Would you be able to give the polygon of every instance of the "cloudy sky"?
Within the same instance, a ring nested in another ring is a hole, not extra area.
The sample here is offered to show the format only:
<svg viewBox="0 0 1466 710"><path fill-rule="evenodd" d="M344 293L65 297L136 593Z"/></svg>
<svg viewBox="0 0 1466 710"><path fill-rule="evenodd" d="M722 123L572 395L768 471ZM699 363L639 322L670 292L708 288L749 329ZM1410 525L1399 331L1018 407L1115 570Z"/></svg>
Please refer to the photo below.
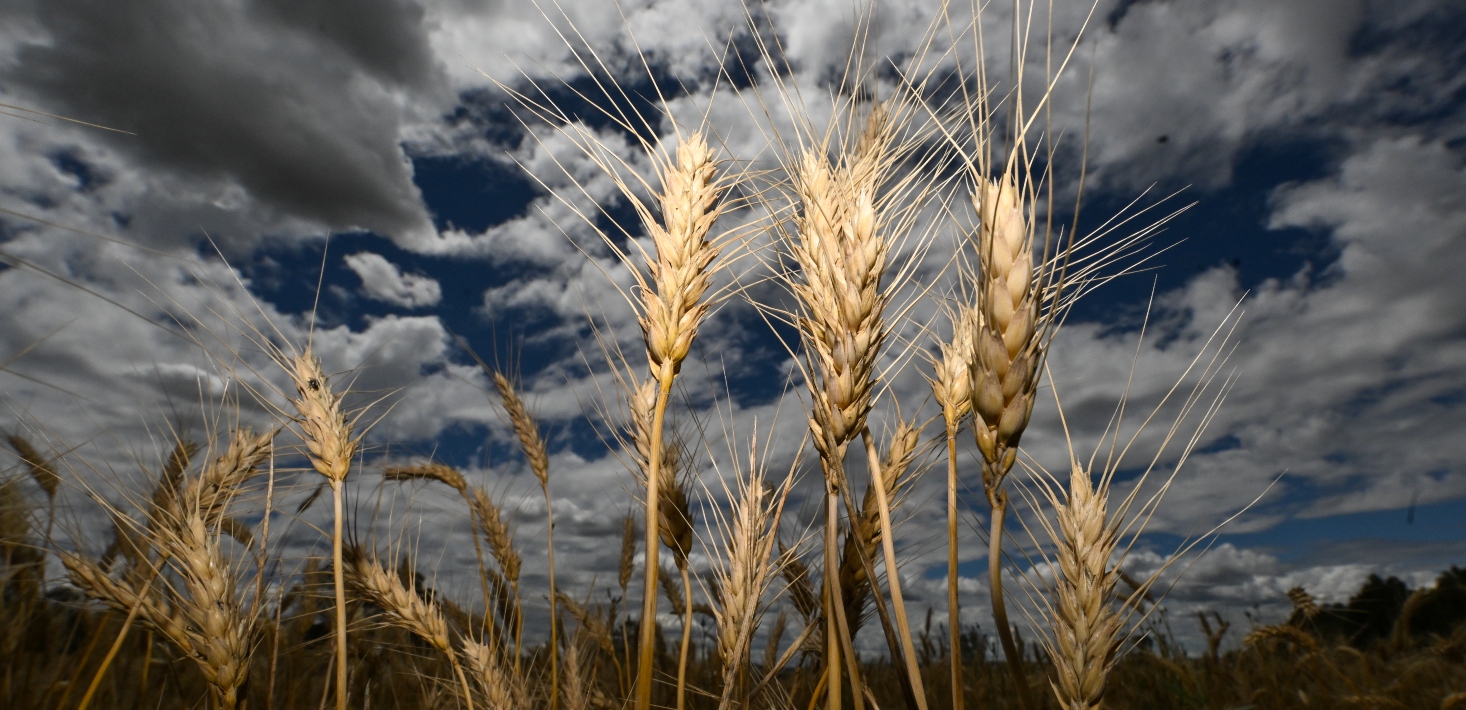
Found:
<svg viewBox="0 0 1466 710"><path fill-rule="evenodd" d="M155 469L175 430L202 439L218 421L268 422L269 408L233 394L281 384L256 345L261 333L314 346L372 423L368 459L352 490L360 528L414 549L443 587L471 594L464 513L441 490L383 487L380 462L430 456L466 468L512 508L531 586L543 578L543 500L514 451L506 421L461 342L518 373L551 442L560 573L572 588L613 580L621 517L632 507L630 476L601 439L605 411L618 407L602 347L609 338L636 353L635 321L615 290L628 276L581 215L608 225L630 214L611 183L555 128L514 111L505 89L538 89L639 171L648 166L633 142L581 96L598 90L569 47L593 50L660 137L672 132L653 100L659 90L679 121L708 116L724 158L755 166L775 155L760 103L778 96L754 33L783 47L785 78L821 116L856 29L855 7L845 0L569 2L358 0L97 3L19 0L0 8L0 131L0 430L22 431L68 457L67 530L96 530L84 488L116 498ZM1103 0L1080 36L1088 7L1066 7L1051 19L1056 46L1081 41L1053 102L1060 193L1072 195L1088 106L1087 178L1080 230L1095 230L1116 213L1134 216L1111 240L1190 204L1150 243L1154 269L1110 283L1080 305L1054 345L1051 372L1082 451L1093 448L1134 367L1131 414L1154 407L1197 355L1217 352L1213 330L1227 328L1229 393L1136 549L1136 571L1263 497L1228 525L1169 597L1173 615L1202 609L1281 616L1292 585L1338 601L1374 570L1419 582L1466 558L1466 210L1466 7L1430 0ZM677 420L685 432L707 431L700 464L709 488L753 435L771 441L773 471L790 465L803 416L789 380L790 356L753 306L733 298L713 319L689 362ZM901 546L914 605L946 607L939 463L902 509ZM939 14L938 0L881 2L866 56L879 65L907 62ZM919 357L893 372L878 420L931 413ZM1047 388L1024 443L1038 462L1062 461L1064 442ZM972 531L962 565L968 622L985 622L985 558ZM991 9L982 20L995 76L1007 77L1009 9ZM930 348L937 306L910 297L899 342ZM936 239L917 271L943 291L953 241ZM1140 439L1131 472L1159 447L1164 425ZM317 542L303 524L282 533L297 550ZM302 499L316 483L304 476L282 482ZM959 34L971 11L950 9Z"/></svg>

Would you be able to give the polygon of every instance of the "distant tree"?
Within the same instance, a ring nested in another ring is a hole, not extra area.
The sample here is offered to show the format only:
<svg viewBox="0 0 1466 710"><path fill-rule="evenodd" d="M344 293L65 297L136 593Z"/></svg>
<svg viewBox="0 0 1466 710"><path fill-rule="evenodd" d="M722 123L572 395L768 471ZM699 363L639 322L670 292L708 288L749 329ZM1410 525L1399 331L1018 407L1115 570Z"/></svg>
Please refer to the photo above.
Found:
<svg viewBox="0 0 1466 710"><path fill-rule="evenodd" d="M1388 638L1405 602L1412 592L1403 581L1395 577L1382 578L1372 573L1361 587L1346 604L1325 604L1311 622L1320 636L1342 638L1355 648L1366 649L1377 641Z"/></svg>
<svg viewBox="0 0 1466 710"><path fill-rule="evenodd" d="M1412 635L1430 637L1448 637L1455 627L1466 622L1466 569L1453 566L1439 576L1433 589L1427 591L1409 620L1409 629Z"/></svg>

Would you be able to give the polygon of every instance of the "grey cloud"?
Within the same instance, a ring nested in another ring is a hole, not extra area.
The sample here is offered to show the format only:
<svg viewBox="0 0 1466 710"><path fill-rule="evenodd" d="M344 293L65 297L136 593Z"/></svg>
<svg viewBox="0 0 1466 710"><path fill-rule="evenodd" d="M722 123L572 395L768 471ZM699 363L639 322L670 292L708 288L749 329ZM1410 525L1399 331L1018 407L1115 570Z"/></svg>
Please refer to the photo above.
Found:
<svg viewBox="0 0 1466 710"><path fill-rule="evenodd" d="M398 144L400 125L418 103L438 91L435 60L427 54L422 25L407 22L422 14L414 5L394 2L355 3L324 26L320 17L330 8L290 4L252 8L163 0L122 3L40 3L34 19L50 36L23 44L5 78L33 95L45 109L136 133L136 137L106 134L112 146L150 166L196 180L236 183L262 204L339 229L373 229L408 243L432 230L412 182L410 167Z"/></svg>

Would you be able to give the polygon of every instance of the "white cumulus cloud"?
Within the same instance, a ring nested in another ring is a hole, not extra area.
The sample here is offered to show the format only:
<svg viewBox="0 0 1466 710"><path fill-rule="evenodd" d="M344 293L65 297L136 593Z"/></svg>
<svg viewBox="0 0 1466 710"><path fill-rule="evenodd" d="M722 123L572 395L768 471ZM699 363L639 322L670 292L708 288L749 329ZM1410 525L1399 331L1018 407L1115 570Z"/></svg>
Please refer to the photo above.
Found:
<svg viewBox="0 0 1466 710"><path fill-rule="evenodd" d="M345 257L346 265L361 278L363 294L370 298L406 308L414 308L436 305L441 297L440 284L433 278L417 274L405 274L395 265L379 254L368 252L361 252Z"/></svg>

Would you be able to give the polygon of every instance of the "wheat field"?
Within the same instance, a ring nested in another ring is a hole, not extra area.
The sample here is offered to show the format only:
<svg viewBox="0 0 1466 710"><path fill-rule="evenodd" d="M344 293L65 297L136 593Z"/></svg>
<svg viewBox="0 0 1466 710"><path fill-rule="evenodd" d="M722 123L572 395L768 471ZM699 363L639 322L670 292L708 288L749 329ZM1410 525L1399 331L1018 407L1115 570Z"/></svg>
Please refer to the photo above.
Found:
<svg viewBox="0 0 1466 710"><path fill-rule="evenodd" d="M1157 571L1134 579L1124 568L1128 555L1184 469L1238 375L1228 365L1238 310L1221 321L1159 403L1116 401L1096 448L1071 440L1063 387L1048 358L1074 305L1107 282L1142 271L1173 208L1119 216L1095 232L1080 232L1084 141L1049 135L1050 99L1083 37L1059 45L1014 24L1014 66L964 65L939 38L994 41L946 19L899 66L872 65L858 31L844 75L818 99L779 82L742 95L752 121L766 116L760 155L744 154L714 111L652 101L648 111L627 108L616 85L597 84L588 103L636 141L614 146L534 86L499 86L538 138L591 162L599 174L571 179L576 189L609 189L631 209L616 220L567 208L616 256L615 292L635 313L636 332L605 332L592 311L585 357L607 385L586 408L628 479L617 576L586 589L556 583L555 500L559 479L542 426L512 369L478 359L547 516L541 528L517 530L502 484L427 457L392 454L383 395L353 390L352 372L327 372L310 342L292 342L256 319L227 319L235 332L198 339L243 385L238 399L203 415L207 437L167 433L144 486L113 495L89 478L106 466L77 460L68 443L21 431L10 435L0 488L0 698L11 708L565 708L976 709L1466 707L1466 574L1453 568L1431 587L1408 591L1398 580L1373 579L1349 604L1321 604L1297 588L1288 621L1167 617L1165 592L1218 531L1192 536ZM803 407L766 432L698 416L685 403L710 384L697 339L722 307L748 305L781 340L792 363L783 393ZM959 559L985 553L991 617L978 624L933 624L933 607L912 604L902 524L918 505L939 506L947 535L933 542L946 562L945 618L959 619ZM411 513L383 513L359 486L441 493L470 527L473 584L440 586L432 554L418 553ZM111 532L80 540L54 503L63 486L89 494ZM1060 429L1031 434L1067 442L1062 468L1034 459L1021 447L1036 408L1057 412ZM894 380L918 375L927 384L926 401L898 401ZM1184 649L1170 629L1199 623L1208 648ZM289 479L313 492L283 508L276 482ZM307 554L282 544L287 527L319 538ZM600 56L570 45L591 76L609 76ZM941 275L917 268L931 252L952 250ZM547 550L545 570L524 569L529 548ZM710 444L705 429L725 427L726 450ZM919 485L944 492L939 501L914 495ZM758 47L768 65L781 51L773 44ZM203 343L234 342L225 358Z"/></svg>

